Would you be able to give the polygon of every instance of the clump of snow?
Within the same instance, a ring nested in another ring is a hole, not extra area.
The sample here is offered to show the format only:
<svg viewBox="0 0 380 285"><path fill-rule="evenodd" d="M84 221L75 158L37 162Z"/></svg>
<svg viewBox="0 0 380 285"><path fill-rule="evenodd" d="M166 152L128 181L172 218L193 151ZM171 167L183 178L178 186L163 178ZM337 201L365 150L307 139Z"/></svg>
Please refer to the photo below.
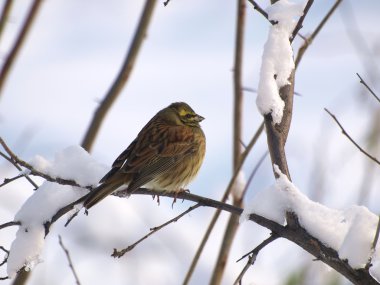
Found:
<svg viewBox="0 0 380 285"><path fill-rule="evenodd" d="M371 274L380 278L380 253L379 255L380 247L378 243L375 253L371 252L371 248L377 228L378 216L369 211L366 207L360 206L353 206L344 211L329 208L319 203L311 201L292 184L285 175L280 172L279 168L275 164L274 168L279 176L274 185L265 190L258 193L253 200L244 210L241 217L241 221L248 219L250 213L254 213L272 220L280 224L284 224L286 212L291 211L297 214L300 225L304 228L312 235L326 245L338 251L338 253L341 259L347 259L349 264L354 268L363 268L372 254L374 266L371 269Z"/></svg>
<svg viewBox="0 0 380 285"><path fill-rule="evenodd" d="M44 244L45 232L44 223L51 220L53 216L58 210L85 195L89 191L85 189L45 181L25 202L15 216L14 221L20 221L21 225L11 246L7 264L7 274L12 279L20 269L25 267L25 271L31 269L41 261L41 254ZM40 156L36 156L32 162L33 167L40 171L53 176L73 180L82 185L97 185L99 180L107 170L107 168L98 163L84 150L78 146L69 147L58 153L56 155L53 161L49 161ZM79 211L78 205L74 211Z"/></svg>
<svg viewBox="0 0 380 285"><path fill-rule="evenodd" d="M289 39L296 24L294 18L302 16L305 3L298 4L285 0L281 0L267 8L268 18L277 22L277 24L271 26L264 48L260 73L260 78L258 86L258 94L256 102L258 108L262 115L271 114L274 124L280 124L283 116L284 103L279 94L279 89L289 83L288 79L294 67L293 52Z"/></svg>
<svg viewBox="0 0 380 285"><path fill-rule="evenodd" d="M85 186L91 185L96 186L105 173L109 170L106 166L102 165L97 162L80 146L70 146L55 155L54 160L50 162L44 158L38 155L34 157L30 163L35 169L56 178L58 177L66 179L70 179L75 181L79 184Z"/></svg>

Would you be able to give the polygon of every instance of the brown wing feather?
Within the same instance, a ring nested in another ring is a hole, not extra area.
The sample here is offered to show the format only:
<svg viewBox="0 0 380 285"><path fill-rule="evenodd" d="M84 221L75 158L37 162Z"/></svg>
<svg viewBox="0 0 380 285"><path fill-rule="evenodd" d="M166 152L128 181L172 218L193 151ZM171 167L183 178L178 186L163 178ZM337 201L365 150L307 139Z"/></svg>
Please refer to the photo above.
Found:
<svg viewBox="0 0 380 285"><path fill-rule="evenodd" d="M193 133L188 131L187 126L172 126L168 128L162 125L155 125L155 131L151 133L148 140L143 141L138 145L142 147L131 152L130 157L121 170L125 173L134 173L133 178L129 185L128 190L132 192L152 180L166 170L173 167L183 159L187 155L193 153L195 146Z"/></svg>

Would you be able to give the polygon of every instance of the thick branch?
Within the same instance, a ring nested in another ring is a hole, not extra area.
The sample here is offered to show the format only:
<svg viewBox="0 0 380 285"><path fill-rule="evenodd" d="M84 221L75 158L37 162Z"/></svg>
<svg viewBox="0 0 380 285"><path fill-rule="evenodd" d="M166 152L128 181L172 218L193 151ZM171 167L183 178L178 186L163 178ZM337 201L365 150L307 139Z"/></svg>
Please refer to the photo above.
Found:
<svg viewBox="0 0 380 285"><path fill-rule="evenodd" d="M82 147L88 151L90 151L94 142L96 136L107 113L120 93L122 89L127 82L133 68L144 39L146 38L148 28L157 0L147 0L136 31L131 45L118 75L110 89L96 111L88 129L82 142Z"/></svg>

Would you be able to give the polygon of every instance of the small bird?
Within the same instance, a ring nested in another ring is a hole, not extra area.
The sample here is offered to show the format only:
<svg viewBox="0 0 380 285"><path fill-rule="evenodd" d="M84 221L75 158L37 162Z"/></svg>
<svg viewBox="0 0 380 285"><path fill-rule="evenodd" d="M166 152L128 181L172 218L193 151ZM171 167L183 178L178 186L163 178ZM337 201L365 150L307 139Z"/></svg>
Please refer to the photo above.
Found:
<svg viewBox="0 0 380 285"><path fill-rule="evenodd" d="M90 208L123 185L127 185L127 191L130 195L136 190L143 186L153 189L166 191L181 192L190 181L194 179L200 168L204 158L205 152L205 136L199 124L204 118L196 113L189 105L183 102L176 102L161 110L144 126L135 139L117 158L114 162L111 170L99 181L100 185L91 191L88 195L83 204L86 209Z"/></svg>

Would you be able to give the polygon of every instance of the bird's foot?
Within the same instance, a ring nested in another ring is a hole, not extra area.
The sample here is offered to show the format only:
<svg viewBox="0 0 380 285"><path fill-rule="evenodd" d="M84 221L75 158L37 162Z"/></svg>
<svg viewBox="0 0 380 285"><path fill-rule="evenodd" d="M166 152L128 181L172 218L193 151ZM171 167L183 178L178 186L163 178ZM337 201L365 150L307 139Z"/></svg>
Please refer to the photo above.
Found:
<svg viewBox="0 0 380 285"><path fill-rule="evenodd" d="M179 188L181 189L179 189L175 191L174 192L174 196L172 204L172 209L177 200L178 195L184 193L189 193L191 192L187 189Z"/></svg>

